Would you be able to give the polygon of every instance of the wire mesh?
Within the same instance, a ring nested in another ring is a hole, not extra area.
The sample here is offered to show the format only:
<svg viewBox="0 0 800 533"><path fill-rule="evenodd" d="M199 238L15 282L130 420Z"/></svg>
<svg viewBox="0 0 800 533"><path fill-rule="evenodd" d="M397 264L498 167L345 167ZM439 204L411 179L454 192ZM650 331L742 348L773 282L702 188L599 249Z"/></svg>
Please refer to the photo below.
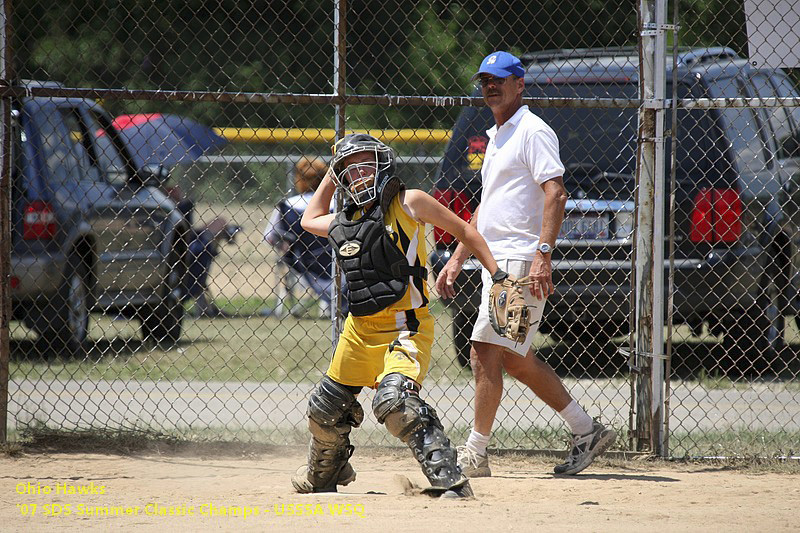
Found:
<svg viewBox="0 0 800 533"><path fill-rule="evenodd" d="M344 311L331 297L331 247L299 228L299 218L330 157L339 104L345 108L345 131L370 131L398 152L398 172L408 187L423 189L467 221L480 201L482 164L493 116L470 79L484 55L498 48L514 52L525 62L525 102L557 132L570 199L553 256L555 292L533 344L587 411L626 434L631 418L631 366L623 352L631 327L631 270L633 266L640 69L636 2L453 2L350 1L343 22L345 94L336 93L336 1L234 2L60 2L29 1L13 5L8 44L16 76L3 87L4 101L12 104L11 272L12 326L9 417L12 432L42 425L63 430L132 428L193 438L300 443L306 440L305 402L332 357L331 316ZM668 67L666 95L678 91L677 123L665 127L676 134L674 272L669 399L670 455L788 455L800 441L797 376L800 366L798 230L800 219L798 69L785 61L764 66L749 59L759 33L788 61L798 32L789 11L768 2L680 2L678 69ZM436 408L453 440L460 441L472 427L474 383L469 366L469 338L480 298L480 265L469 261L458 280L455 300L431 299L437 333L423 394ZM491 441L499 448L561 448L563 424L557 414L520 382L508 378ZM429 287L456 244L450 235L428 226ZM352 438L359 444L396 444L370 416ZM789 29L778 39L767 24L777 11ZM360 401L368 407L373 394L366 390Z"/></svg>

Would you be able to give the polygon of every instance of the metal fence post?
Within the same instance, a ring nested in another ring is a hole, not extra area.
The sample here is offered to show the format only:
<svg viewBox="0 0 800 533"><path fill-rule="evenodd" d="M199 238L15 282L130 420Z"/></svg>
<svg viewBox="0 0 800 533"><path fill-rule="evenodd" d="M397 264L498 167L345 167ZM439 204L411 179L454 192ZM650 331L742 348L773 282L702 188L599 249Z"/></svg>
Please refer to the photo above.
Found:
<svg viewBox="0 0 800 533"><path fill-rule="evenodd" d="M640 96L642 103L639 113L639 133L637 157L638 191L638 220L636 266L636 343L635 351L636 381L636 427L637 449L650 451L659 455L664 454L664 411L665 391L664 356L664 230L666 185L664 131L666 83L666 0L643 1L639 5Z"/></svg>
<svg viewBox="0 0 800 533"><path fill-rule="evenodd" d="M11 306L10 281L11 274L10 259L10 209L11 187L11 98L1 100L0 140L2 153L0 160L0 230L0 443L7 443L7 433L9 386L10 335ZM2 20L0 27L0 80L7 83L11 76L10 29L11 0L0 0L0 16Z"/></svg>
<svg viewBox="0 0 800 533"><path fill-rule="evenodd" d="M334 92L336 96L342 97L346 96L346 22L347 4L346 0L334 0L334 71L333 76ZM335 312L331 312L331 338L334 351L343 325L343 318L340 313L342 297L341 279L342 275L340 267L337 261L333 261L331 265L334 293L333 298ZM336 141L340 140L344 136L346 104L342 102L335 104L335 121ZM344 199L338 190L335 197L337 211L342 208Z"/></svg>
<svg viewBox="0 0 800 533"><path fill-rule="evenodd" d="M674 277L675 269L675 228L676 206L677 146L678 119L677 114L677 84L673 81L671 89L671 100L670 109L672 125L669 132L671 148L670 167L669 210L669 230L668 249L669 271L667 283L666 310L667 314L666 323L664 398L664 410L663 437L660 442L662 446L661 457L669 457L670 453L669 441L670 437L670 381L668 377L672 371L673 325L675 281ZM672 24L673 36L671 52L672 58L672 73L677 72L678 58L679 1L673 2Z"/></svg>
<svg viewBox="0 0 800 533"><path fill-rule="evenodd" d="M666 55L666 8L667 0L656 0L655 11L655 51L654 66L655 129L654 202L653 269L653 307L652 358L650 378L652 395L650 404L651 418L651 443L654 454L663 455L664 434L663 430L664 410L664 286L665 204L666 200L665 151Z"/></svg>

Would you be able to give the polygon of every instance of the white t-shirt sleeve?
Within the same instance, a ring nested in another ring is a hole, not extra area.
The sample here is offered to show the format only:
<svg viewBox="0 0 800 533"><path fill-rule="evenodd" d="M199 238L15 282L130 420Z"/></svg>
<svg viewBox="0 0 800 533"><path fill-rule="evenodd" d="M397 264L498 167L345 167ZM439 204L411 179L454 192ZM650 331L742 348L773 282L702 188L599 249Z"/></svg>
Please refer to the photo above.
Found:
<svg viewBox="0 0 800 533"><path fill-rule="evenodd" d="M565 170L560 158L559 151L559 142L555 133L551 128L547 128L539 129L531 133L528 141L525 145L524 158L527 165L535 182L540 185L549 180L563 175Z"/></svg>

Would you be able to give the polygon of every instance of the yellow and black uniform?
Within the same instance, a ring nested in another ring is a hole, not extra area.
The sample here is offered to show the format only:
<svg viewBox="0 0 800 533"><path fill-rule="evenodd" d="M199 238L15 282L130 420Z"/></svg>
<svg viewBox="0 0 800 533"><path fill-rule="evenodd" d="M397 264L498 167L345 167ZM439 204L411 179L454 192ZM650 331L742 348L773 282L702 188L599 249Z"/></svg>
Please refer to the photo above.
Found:
<svg viewBox="0 0 800 533"><path fill-rule="evenodd" d="M292 478L293 487L300 493L333 492L355 480L356 474L349 460L354 450L348 434L363 422L364 412L356 396L363 386L376 388L371 408L378 422L409 447L431 484L427 494L469 498L473 493L468 481L459 468L455 450L446 436L435 409L420 397L420 384L429 369L434 326L428 307L425 232L425 224L415 220L404 210L401 200L404 187L396 175L394 151L368 134L348 134L337 143L331 165L337 184L351 200L327 228L329 241L347 281L349 312L330 366L310 396L307 411L311 436L307 464L300 467Z"/></svg>
<svg viewBox="0 0 800 533"><path fill-rule="evenodd" d="M434 321L428 310L429 293L425 280L415 276L409 276L408 288L400 299L386 308L367 316L348 316L332 360L326 374L335 381L343 385L375 387L389 373L399 373L419 383L424 379L429 368L434 327ZM414 220L403 208L400 198L403 194L397 194L392 200L384 217L385 224L397 235L396 244L411 266L419 267L424 265L426 260L425 224Z"/></svg>

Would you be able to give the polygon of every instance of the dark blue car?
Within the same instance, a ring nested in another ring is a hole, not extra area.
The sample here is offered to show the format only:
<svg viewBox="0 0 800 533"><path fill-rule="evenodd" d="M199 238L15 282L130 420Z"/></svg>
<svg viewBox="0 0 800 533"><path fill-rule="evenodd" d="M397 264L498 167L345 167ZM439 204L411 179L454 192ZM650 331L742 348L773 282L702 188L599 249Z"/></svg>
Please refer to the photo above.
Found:
<svg viewBox="0 0 800 533"><path fill-rule="evenodd" d="M12 243L11 278L13 317L35 330L52 349L48 353L73 353L85 345L91 312L107 312L140 320L145 338L161 342L174 342L180 337L184 311L179 293L186 262L187 221L163 192L160 173L135 169L106 112L96 103L87 99L25 98L13 103Z"/></svg>
<svg viewBox="0 0 800 533"><path fill-rule="evenodd" d="M674 323L690 325L698 334L703 326L731 342L724 361L712 362L722 368L779 372L786 363L781 357L785 319L795 317L800 309L799 242L800 209L799 109L798 108L678 110L676 189ZM595 348L584 355L588 359L612 338L628 333L637 128L637 109L531 108L557 132L566 169L564 180L570 196L566 216L553 256L555 295L549 298L541 331L570 342L581 340ZM635 49L599 50L552 50L523 56L527 97L638 98L638 56ZM729 48L706 48L681 51L676 72L667 72L667 96L676 83L678 98L797 96L794 85L782 70L757 69ZM490 108L466 108L458 119L432 194L464 219L469 219L480 197L480 167L488 138L485 131L494 124ZM458 361L468 364L469 336L479 301L480 274L478 265L469 265L458 281L462 293L451 305ZM454 244L449 235L436 231L436 249L429 258L436 273L448 259Z"/></svg>

